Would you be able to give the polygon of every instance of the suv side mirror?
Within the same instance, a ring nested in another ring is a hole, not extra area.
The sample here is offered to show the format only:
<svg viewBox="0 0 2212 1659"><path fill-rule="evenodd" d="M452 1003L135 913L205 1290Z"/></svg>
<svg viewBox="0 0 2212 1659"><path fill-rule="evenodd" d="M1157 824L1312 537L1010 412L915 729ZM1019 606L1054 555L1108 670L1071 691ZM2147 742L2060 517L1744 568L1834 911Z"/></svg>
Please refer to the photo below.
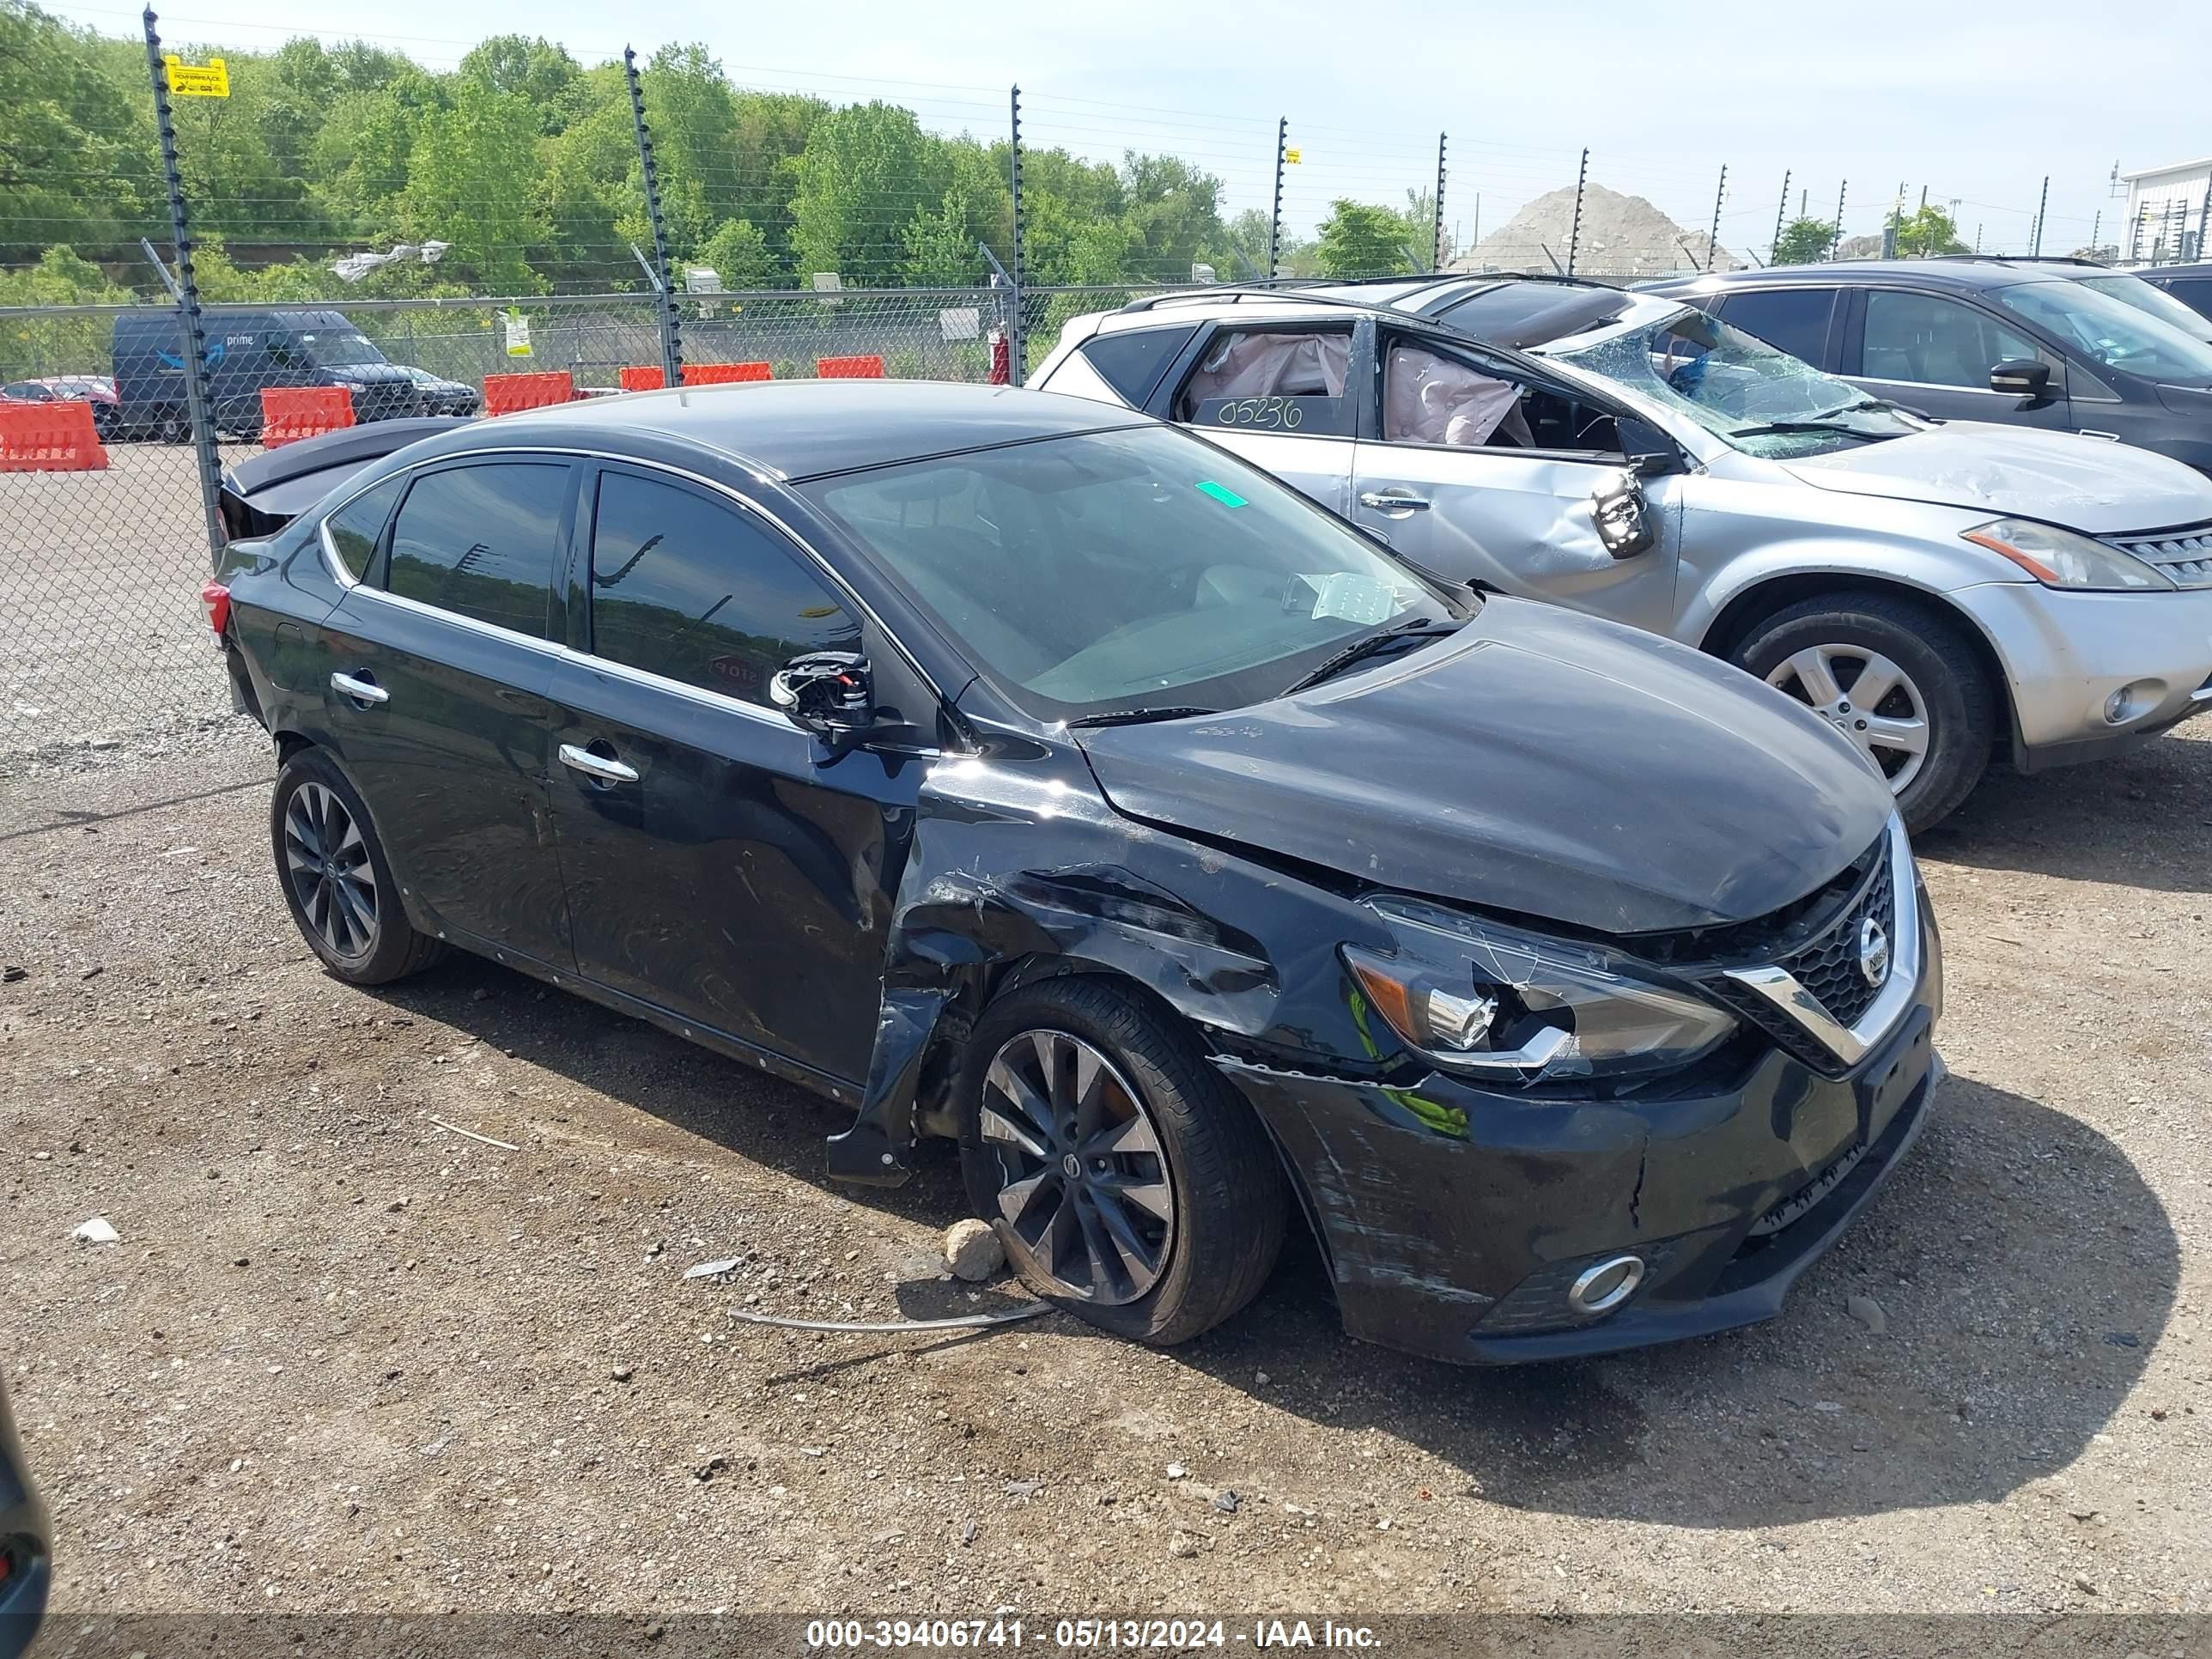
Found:
<svg viewBox="0 0 2212 1659"><path fill-rule="evenodd" d="M1989 382L1991 392L2039 402L2047 400L2051 372L2049 365L2038 360L2014 359L1998 362L1990 370Z"/></svg>
<svg viewBox="0 0 2212 1659"><path fill-rule="evenodd" d="M835 746L843 744L872 728L876 714L872 669L866 657L851 653L818 652L795 656L771 677L768 689L770 702L800 729Z"/></svg>
<svg viewBox="0 0 2212 1659"><path fill-rule="evenodd" d="M1623 560L1640 555L1656 544L1657 536L1641 483L1634 471L1624 470L1611 474L1594 489L1591 506L1601 541L1613 559Z"/></svg>

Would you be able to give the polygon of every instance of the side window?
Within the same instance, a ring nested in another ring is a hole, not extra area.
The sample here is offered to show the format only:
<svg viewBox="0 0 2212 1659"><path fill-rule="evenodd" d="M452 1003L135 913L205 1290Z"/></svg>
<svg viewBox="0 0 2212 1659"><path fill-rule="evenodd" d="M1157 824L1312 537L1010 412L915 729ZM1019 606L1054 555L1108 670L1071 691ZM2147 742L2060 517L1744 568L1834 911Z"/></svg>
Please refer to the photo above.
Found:
<svg viewBox="0 0 2212 1659"><path fill-rule="evenodd" d="M1729 294L1721 313L1724 321L1787 354L1818 368L1826 367L1826 340L1837 290L1830 289L1778 289L1748 288Z"/></svg>
<svg viewBox="0 0 2212 1659"><path fill-rule="evenodd" d="M1174 419L1203 428L1349 436L1352 434L1352 405L1345 392L1352 331L1348 327L1299 331L1223 330L1213 337L1184 384L1175 404Z"/></svg>
<svg viewBox="0 0 2212 1659"><path fill-rule="evenodd" d="M593 526L591 584L592 651L601 658L765 707L769 676L793 657L813 650L858 651L862 644L859 622L782 538L744 514L687 489L614 471L601 474Z"/></svg>
<svg viewBox="0 0 2212 1659"><path fill-rule="evenodd" d="M1082 354L1100 377L1130 406L1142 408L1175 359L1195 333L1195 325L1178 327L1135 329L1095 336L1083 345Z"/></svg>
<svg viewBox="0 0 2212 1659"><path fill-rule="evenodd" d="M1382 429L1384 441L1474 447L1498 442L1533 447L1533 440L1521 404L1526 388L1512 382L1491 377L1465 364L1412 343L1395 341L1387 352L1383 392Z"/></svg>
<svg viewBox="0 0 2212 1659"><path fill-rule="evenodd" d="M32 402L54 401L53 394L49 388L30 382L24 382L0 387L0 396L12 401Z"/></svg>
<svg viewBox="0 0 2212 1659"><path fill-rule="evenodd" d="M356 582L365 580L381 533L406 481L404 477L392 478L370 489L330 515L324 523L328 542L336 557Z"/></svg>
<svg viewBox="0 0 2212 1659"><path fill-rule="evenodd" d="M2212 318L2212 277L2189 276L2171 278L2164 285L2173 296L2199 313Z"/></svg>
<svg viewBox="0 0 2212 1659"><path fill-rule="evenodd" d="M2033 343L1972 307L1939 296L1875 289L1867 293L1862 374L1866 377L1917 384L1987 390L1990 370L1996 363L2010 359L2037 359L2040 355Z"/></svg>
<svg viewBox="0 0 2212 1659"><path fill-rule="evenodd" d="M438 471L419 478L409 490L394 522L387 584L392 593L536 638L552 638L550 614L562 514L570 470L566 465L538 463L486 462Z"/></svg>

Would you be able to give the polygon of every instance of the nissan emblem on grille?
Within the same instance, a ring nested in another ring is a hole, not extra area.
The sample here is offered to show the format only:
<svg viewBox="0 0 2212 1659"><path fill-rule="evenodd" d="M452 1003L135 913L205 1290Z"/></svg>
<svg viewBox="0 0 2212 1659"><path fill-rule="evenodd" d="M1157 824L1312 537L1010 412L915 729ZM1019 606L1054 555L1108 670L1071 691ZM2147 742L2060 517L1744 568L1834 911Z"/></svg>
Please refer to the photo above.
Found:
<svg viewBox="0 0 2212 1659"><path fill-rule="evenodd" d="M1869 915L1862 924L1859 933L1857 960L1860 969L1870 987L1879 988L1887 978L1891 963L1891 947L1887 933L1878 921Z"/></svg>

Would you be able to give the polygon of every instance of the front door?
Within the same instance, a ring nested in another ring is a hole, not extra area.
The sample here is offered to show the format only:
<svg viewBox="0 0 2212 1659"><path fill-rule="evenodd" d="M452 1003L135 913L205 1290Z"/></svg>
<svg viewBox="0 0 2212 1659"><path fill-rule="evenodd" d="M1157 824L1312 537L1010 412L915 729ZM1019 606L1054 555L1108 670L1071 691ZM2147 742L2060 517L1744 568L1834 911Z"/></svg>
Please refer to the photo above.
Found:
<svg viewBox="0 0 2212 1659"><path fill-rule="evenodd" d="M665 475L608 464L587 494L572 591L580 623L553 680L553 804L582 975L844 1081L864 1078L873 1046L891 903L910 835L921 769L915 759L856 750L834 756L769 705L769 679L790 658L811 650L864 651L877 665L879 700L923 722L918 684L900 685L898 663L804 554L772 526L721 494Z"/></svg>
<svg viewBox="0 0 2212 1659"><path fill-rule="evenodd" d="M1349 510L1358 389L1363 378L1356 325L1348 321L1218 328L1206 339L1192 367L1168 398L1169 416L1339 514Z"/></svg>
<svg viewBox="0 0 2212 1659"><path fill-rule="evenodd" d="M1901 289L1869 289L1856 295L1860 307L1847 331L1844 363L1846 375L1874 394L1941 420L1962 420L2031 425L2062 431L2072 429L2065 360L1978 307L1942 295ZM1998 362L2040 360L2050 366L2049 396L2036 404L1990 389L1990 372Z"/></svg>
<svg viewBox="0 0 2212 1659"><path fill-rule="evenodd" d="M1679 478L1667 475L1641 481L1652 545L1625 557L1615 556L1601 538L1595 498L1621 487L1627 462L1611 414L1547 388L1519 385L1428 343L1398 338L1384 344L1381 440L1358 443L1353 471L1353 519L1413 563L1449 580L1480 580L1508 592L1554 602L1661 633L1672 625L1680 533Z"/></svg>
<svg viewBox="0 0 2212 1659"><path fill-rule="evenodd" d="M325 625L331 670L321 690L336 752L373 813L402 887L441 931L464 933L492 954L508 950L566 973L571 967L567 916L546 796L550 705L544 696L558 653L555 573L571 507L574 468L565 462L499 460L461 464L416 475L405 488L384 550L377 489L330 520L331 544L350 574L369 580L350 589Z"/></svg>

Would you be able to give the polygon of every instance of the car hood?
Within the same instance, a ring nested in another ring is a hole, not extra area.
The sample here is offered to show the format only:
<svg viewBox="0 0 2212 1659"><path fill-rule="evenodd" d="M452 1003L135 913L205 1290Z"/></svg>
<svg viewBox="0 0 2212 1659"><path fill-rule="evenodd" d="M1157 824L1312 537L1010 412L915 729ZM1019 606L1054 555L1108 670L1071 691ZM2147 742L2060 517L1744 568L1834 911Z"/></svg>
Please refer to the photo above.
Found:
<svg viewBox="0 0 2212 1659"><path fill-rule="evenodd" d="M1795 458L1783 464L1796 477L1817 488L2037 519L2097 535L2212 520L2212 483L2185 464L2147 450L2075 434L1955 421L1913 435L1821 455Z"/></svg>
<svg viewBox="0 0 2212 1659"><path fill-rule="evenodd" d="M1243 843L1387 888L1455 900L1612 935L1747 921L1779 908L1826 882L1872 844L1893 810L1888 789L1848 744L1811 714L1732 666L1647 635L1532 603L1497 598L1450 640L1274 702L1219 715L1077 732L1107 799L1123 814L1221 842Z"/></svg>

